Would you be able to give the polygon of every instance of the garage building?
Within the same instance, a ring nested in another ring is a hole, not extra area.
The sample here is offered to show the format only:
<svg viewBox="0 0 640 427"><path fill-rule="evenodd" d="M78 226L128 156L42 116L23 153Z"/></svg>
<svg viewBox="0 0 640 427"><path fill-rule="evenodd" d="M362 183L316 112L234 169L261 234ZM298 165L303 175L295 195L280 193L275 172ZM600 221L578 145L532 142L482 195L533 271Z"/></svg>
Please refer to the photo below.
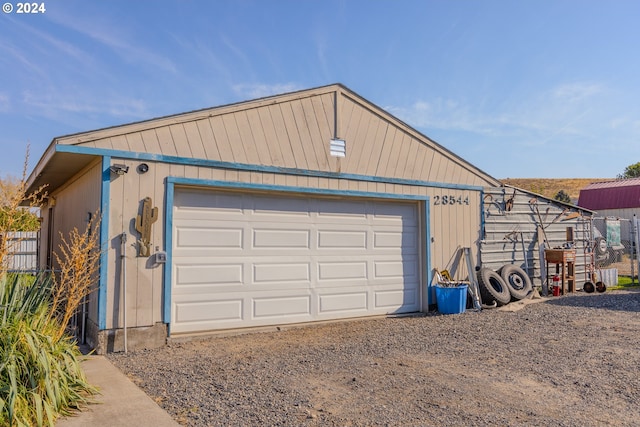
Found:
<svg viewBox="0 0 640 427"><path fill-rule="evenodd" d="M101 213L100 242L103 250L97 288L86 305L84 338L98 353L123 349L123 328L127 327L129 348L156 347L174 337L232 329L271 326L366 316L426 311L436 303L429 286L432 268L445 267L459 246L471 247L474 259L479 259L478 244L482 237L484 187L498 187L500 182L342 85L333 85L55 138L40 159L28 181L30 190L47 184L48 200L42 210L43 224L39 267L51 268L60 236L73 228L84 229L91 216Z"/></svg>

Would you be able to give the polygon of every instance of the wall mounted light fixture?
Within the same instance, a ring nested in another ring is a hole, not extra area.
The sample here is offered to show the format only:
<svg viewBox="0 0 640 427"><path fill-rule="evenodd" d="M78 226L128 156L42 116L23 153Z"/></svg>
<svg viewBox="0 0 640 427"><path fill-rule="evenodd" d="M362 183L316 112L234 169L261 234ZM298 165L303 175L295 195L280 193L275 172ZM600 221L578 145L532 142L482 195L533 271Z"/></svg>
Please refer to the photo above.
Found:
<svg viewBox="0 0 640 427"><path fill-rule="evenodd" d="M115 174L118 175L123 175L128 172L129 168L129 166L122 164L112 164L114 165L110 166L110 171Z"/></svg>

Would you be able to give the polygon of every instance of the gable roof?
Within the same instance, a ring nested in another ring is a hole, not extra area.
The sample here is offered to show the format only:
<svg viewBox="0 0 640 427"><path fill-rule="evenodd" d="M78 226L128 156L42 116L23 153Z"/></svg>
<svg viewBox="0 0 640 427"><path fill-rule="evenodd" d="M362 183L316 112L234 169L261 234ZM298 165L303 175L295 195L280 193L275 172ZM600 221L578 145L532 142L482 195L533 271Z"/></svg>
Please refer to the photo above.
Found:
<svg viewBox="0 0 640 427"><path fill-rule="evenodd" d="M471 186L500 185L497 180L377 106L340 84L326 86L226 105L54 138L27 181L31 189L47 183L51 192L97 157L109 155L113 158L139 158L170 162L192 159L200 161L201 166L242 168L243 164L278 168L282 170L317 171L335 174L355 174L430 182L450 182ZM333 138L346 140L348 154L342 160L329 155L329 141Z"/></svg>
<svg viewBox="0 0 640 427"><path fill-rule="evenodd" d="M640 178L634 178L611 181L591 183L580 191L578 205L585 208L593 210L635 208L640 207Z"/></svg>

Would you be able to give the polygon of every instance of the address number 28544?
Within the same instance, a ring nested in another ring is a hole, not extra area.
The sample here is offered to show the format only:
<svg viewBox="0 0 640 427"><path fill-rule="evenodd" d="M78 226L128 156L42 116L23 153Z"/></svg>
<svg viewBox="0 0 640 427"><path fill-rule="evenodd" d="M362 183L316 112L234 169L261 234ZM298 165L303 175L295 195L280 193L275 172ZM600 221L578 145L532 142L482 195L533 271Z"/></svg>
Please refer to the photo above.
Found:
<svg viewBox="0 0 640 427"><path fill-rule="evenodd" d="M437 195L433 198L435 206L440 205L469 205L469 196L462 197L464 196L445 195L441 196Z"/></svg>

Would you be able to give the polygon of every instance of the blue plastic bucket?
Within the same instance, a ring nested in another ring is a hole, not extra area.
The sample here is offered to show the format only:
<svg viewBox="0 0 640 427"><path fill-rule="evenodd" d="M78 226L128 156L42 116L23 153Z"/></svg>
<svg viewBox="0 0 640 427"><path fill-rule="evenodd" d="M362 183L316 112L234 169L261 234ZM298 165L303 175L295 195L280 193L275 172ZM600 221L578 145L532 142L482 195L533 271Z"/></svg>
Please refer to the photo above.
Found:
<svg viewBox="0 0 640 427"><path fill-rule="evenodd" d="M435 286L436 290L436 296L438 311L444 314L459 314L465 312L467 300L467 293L468 285L465 284L457 286L449 287Z"/></svg>

